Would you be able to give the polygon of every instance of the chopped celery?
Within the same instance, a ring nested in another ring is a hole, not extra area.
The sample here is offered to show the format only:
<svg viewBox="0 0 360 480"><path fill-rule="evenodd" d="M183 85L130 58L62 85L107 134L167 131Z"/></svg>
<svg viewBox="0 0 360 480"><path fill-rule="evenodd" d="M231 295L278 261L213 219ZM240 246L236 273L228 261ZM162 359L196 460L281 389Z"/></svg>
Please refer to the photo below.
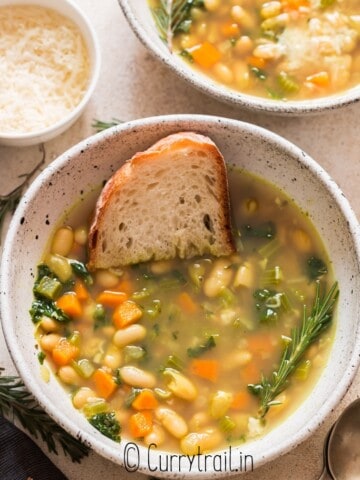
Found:
<svg viewBox="0 0 360 480"><path fill-rule="evenodd" d="M131 391L126 398L124 402L124 404L126 408L130 408L133 402L137 396L138 396L142 389L140 388L135 388L133 387Z"/></svg>
<svg viewBox="0 0 360 480"><path fill-rule="evenodd" d="M236 425L235 421L228 416L227 415L219 419L219 426L221 430L225 433L227 433L233 430L236 426Z"/></svg>
<svg viewBox="0 0 360 480"><path fill-rule="evenodd" d="M184 368L184 363L181 359L174 355L170 355L167 359L165 365L165 366L169 368L173 368L177 370L182 371Z"/></svg>
<svg viewBox="0 0 360 480"><path fill-rule="evenodd" d="M132 295L132 299L135 300L141 300L149 297L150 295L150 291L148 288L144 287L139 291L134 292Z"/></svg>
<svg viewBox="0 0 360 480"><path fill-rule="evenodd" d="M237 328L241 327L246 328L244 329L250 331L254 330L255 326L253 321L247 317L239 316L238 316L234 319L233 324L233 326Z"/></svg>
<svg viewBox="0 0 360 480"><path fill-rule="evenodd" d="M68 338L69 343L73 344L71 345L79 346L81 337L79 331L73 331Z"/></svg>
<svg viewBox="0 0 360 480"><path fill-rule="evenodd" d="M145 309L145 312L149 317L154 318L158 316L161 312L162 307L161 305L161 301L157 299L156 299L152 301L152 303L151 307Z"/></svg>
<svg viewBox="0 0 360 480"><path fill-rule="evenodd" d="M308 358L307 360L302 361L298 367L296 369L294 373L294 377L299 380L303 381L307 380L311 367L311 362Z"/></svg>
<svg viewBox="0 0 360 480"><path fill-rule="evenodd" d="M72 362L72 366L77 373L83 378L87 379L91 377L95 370L95 368L91 361L85 358L81 359L76 362Z"/></svg>
<svg viewBox="0 0 360 480"><path fill-rule="evenodd" d="M296 80L284 71L282 71L278 74L277 79L277 81L282 90L287 93L297 93L300 89L299 85Z"/></svg>
<svg viewBox="0 0 360 480"><path fill-rule="evenodd" d="M258 249L258 253L264 258L269 258L273 256L278 250L281 244L278 238L274 238L269 242L264 245Z"/></svg>
<svg viewBox="0 0 360 480"><path fill-rule="evenodd" d="M281 309L286 313L287 313L293 310L293 307L287 294L283 292L282 294L281 292Z"/></svg>
<svg viewBox="0 0 360 480"><path fill-rule="evenodd" d="M48 276L43 276L39 282L34 286L34 293L50 300L55 300L60 294L62 289L62 285L60 281L56 278L52 278Z"/></svg>
<svg viewBox="0 0 360 480"><path fill-rule="evenodd" d="M109 407L108 403L103 399L98 399L95 401L86 403L83 408L83 411L86 417L91 417L94 415L108 411Z"/></svg>
<svg viewBox="0 0 360 480"><path fill-rule="evenodd" d="M283 278L282 271L280 267L281 266L276 265L275 267L267 270L266 269L262 277L262 282L264 286L268 286L277 285L281 282Z"/></svg>
<svg viewBox="0 0 360 480"><path fill-rule="evenodd" d="M228 288L227 287L223 287L220 292L219 296L221 299L224 306L230 306L235 304L237 299L236 295Z"/></svg>
<svg viewBox="0 0 360 480"><path fill-rule="evenodd" d="M125 362L137 361L140 360L144 358L146 354L146 350L142 347L133 345L129 345L124 348L125 360Z"/></svg>
<svg viewBox="0 0 360 480"><path fill-rule="evenodd" d="M108 324L109 322L108 318L106 316L106 312L105 307L101 304L96 304L92 316L94 320L94 328L95 330L104 326Z"/></svg>

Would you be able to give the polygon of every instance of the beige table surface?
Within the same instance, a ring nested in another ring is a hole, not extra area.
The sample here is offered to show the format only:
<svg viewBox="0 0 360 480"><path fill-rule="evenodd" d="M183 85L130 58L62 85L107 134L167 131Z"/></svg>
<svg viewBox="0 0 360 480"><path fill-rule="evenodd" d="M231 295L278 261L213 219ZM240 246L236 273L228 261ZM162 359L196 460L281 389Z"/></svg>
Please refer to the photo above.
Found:
<svg viewBox="0 0 360 480"><path fill-rule="evenodd" d="M151 56L140 43L127 25L116 0L76 0L77 4L86 12L99 37L102 55L102 67L99 83L91 102L82 118L68 131L56 139L45 144L47 164L78 141L94 133L91 124L94 118L109 120L113 117L124 120L130 120L148 116L176 113L194 113L216 115L238 119L258 124L282 135L302 148L326 169L339 185L350 202L358 217L360 213L360 199L358 195L360 179L360 103L337 112L332 112L324 115L304 118L284 118L242 111L212 100L183 82ZM323 442L327 431L345 406L360 395L360 376L359 371L353 384L343 400L314 435L289 453L250 473L237 477L249 480L314 480L319 477L322 467L322 454ZM137 473L129 473L92 452L79 466L63 456L51 456L52 460L70 480L85 480L94 479L113 480L123 478L136 480L146 477ZM18 176L30 170L41 157L38 146L21 149L0 147L0 194L5 194L19 183ZM5 367L5 374L16 373L15 368L7 352L3 337L0 331L0 366Z"/></svg>

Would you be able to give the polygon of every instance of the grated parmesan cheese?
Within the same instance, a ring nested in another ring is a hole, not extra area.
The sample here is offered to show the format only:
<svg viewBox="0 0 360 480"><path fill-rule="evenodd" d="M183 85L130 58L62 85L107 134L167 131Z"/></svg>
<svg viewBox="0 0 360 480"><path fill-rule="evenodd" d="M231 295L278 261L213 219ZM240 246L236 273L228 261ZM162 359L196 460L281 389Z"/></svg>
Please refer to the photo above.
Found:
<svg viewBox="0 0 360 480"><path fill-rule="evenodd" d="M89 56L83 37L77 26L69 19L50 9L31 5L0 7L0 133L24 133L38 131L55 124L69 114L79 103L85 94L89 78Z"/></svg>

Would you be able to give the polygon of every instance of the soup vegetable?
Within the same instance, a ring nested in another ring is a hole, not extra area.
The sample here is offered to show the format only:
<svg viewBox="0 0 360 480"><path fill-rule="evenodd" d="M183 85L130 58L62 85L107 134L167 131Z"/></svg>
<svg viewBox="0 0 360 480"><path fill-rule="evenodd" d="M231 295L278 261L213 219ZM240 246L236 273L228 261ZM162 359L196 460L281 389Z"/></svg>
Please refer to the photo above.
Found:
<svg viewBox="0 0 360 480"><path fill-rule="evenodd" d="M150 0L150 5L162 38L174 52L179 54L197 69L224 85L248 94L276 99L300 100L331 95L360 84L360 3L353 0L199 0L172 2L171 13L163 7L167 2Z"/></svg>
<svg viewBox="0 0 360 480"><path fill-rule="evenodd" d="M90 275L85 266L88 225L83 223L94 206L93 198L76 207L56 232L38 270L31 313L40 347L39 360L47 362L67 390L74 407L82 411L92 425L114 441L120 441L120 436L191 455L239 443L266 432L289 415L309 393L327 360L333 334L329 327L337 291L336 283L325 299L318 289L325 291L332 280L329 260L318 236L308 218L291 200L273 186L237 169L230 169L229 176L231 200L237 244L237 253L228 257L213 258L208 256L193 259L143 263L119 269L98 270Z"/></svg>

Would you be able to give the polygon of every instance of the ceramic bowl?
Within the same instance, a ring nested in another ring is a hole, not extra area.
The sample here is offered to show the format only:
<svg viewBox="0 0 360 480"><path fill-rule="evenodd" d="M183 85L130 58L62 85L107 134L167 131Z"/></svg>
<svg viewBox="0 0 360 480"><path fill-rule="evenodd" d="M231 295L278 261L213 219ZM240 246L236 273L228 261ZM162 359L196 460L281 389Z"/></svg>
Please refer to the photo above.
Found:
<svg viewBox="0 0 360 480"><path fill-rule="evenodd" d="M5 243L1 267L1 314L6 341L13 360L26 385L50 416L73 435L86 441L95 451L116 463L155 475L169 477L169 473L156 470L165 454L155 447L149 453L145 447L138 447L124 439L119 445L103 436L88 423L81 413L74 409L68 396L53 374L47 384L41 376L34 336L34 327L28 314L32 299L32 287L36 270L51 235L66 211L111 175L122 163L136 152L145 149L162 137L177 131L192 130L209 136L216 142L227 161L268 180L286 192L302 209L307 211L321 236L329 253L340 289L336 333L329 360L312 392L295 412L267 435L233 449L232 468L241 471L239 451L253 456L255 468L293 448L313 433L344 395L355 373L360 357L360 304L357 299L360 288L359 242L360 234L359 226L347 201L335 183L319 165L298 148L275 134L256 126L224 118L190 115L175 115L144 119L122 124L83 141L66 152L48 166L29 188L19 205L11 223ZM204 458L200 455L199 462L190 469L186 465L181 472L173 470L174 477L194 475L214 477L233 473L227 467L218 472L212 467L204 470ZM217 452L226 456L229 452Z"/></svg>
<svg viewBox="0 0 360 480"><path fill-rule="evenodd" d="M77 6L72 0L58 0L55 2L52 0L0 0L0 7L4 6L19 5L35 5L52 9L73 21L82 34L88 51L90 63L90 71L88 83L85 94L77 106L63 118L51 126L33 132L19 133L10 133L0 132L0 144L9 146L22 147L37 144L48 141L64 132L80 117L88 103L95 89L99 77L101 61L100 49L95 31L84 13Z"/></svg>
<svg viewBox="0 0 360 480"><path fill-rule="evenodd" d="M216 82L209 77L194 69L178 55L171 54L165 43L161 40L149 7L147 0L118 0L124 14L130 26L139 39L151 53L165 65L190 84L216 99L248 110L275 114L295 116L310 114L318 114L355 103L360 100L360 85L338 94L326 97L299 101L285 101L264 98L246 94L226 87Z"/></svg>

